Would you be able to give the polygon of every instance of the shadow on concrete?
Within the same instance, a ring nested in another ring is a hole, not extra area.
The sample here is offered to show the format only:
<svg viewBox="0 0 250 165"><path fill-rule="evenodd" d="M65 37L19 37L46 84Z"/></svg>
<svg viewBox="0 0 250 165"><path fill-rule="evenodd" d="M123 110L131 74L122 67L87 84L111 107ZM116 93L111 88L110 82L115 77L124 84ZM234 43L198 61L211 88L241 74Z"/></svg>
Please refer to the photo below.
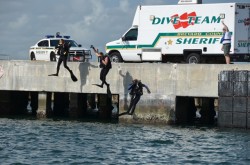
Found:
<svg viewBox="0 0 250 165"><path fill-rule="evenodd" d="M80 87L82 93L82 87L86 84L87 76L89 73L89 71L91 67L94 68L98 68L98 66L90 64L91 63L82 63L79 65L80 77L81 84Z"/></svg>
<svg viewBox="0 0 250 165"><path fill-rule="evenodd" d="M128 109L128 104L129 104L127 99L128 93L128 87L131 82L132 82L133 78L129 72L128 71L124 74L123 75L121 70L120 69L119 74L123 79L124 93L124 110Z"/></svg>

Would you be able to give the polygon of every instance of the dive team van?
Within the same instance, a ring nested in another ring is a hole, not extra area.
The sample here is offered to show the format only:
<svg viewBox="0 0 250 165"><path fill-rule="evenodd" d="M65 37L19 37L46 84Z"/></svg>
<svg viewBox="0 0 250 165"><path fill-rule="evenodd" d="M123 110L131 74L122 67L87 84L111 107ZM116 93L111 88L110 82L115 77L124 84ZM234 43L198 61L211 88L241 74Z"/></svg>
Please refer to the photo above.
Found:
<svg viewBox="0 0 250 165"><path fill-rule="evenodd" d="M220 41L223 35L223 26L222 21L227 25L232 35L231 42L231 61L250 61L250 3L218 3L214 4L163 5L145 6L138 6L134 18L132 25L120 39L110 42L106 44L106 54L107 52L113 62L174 62L197 63L220 63L225 61Z"/></svg>

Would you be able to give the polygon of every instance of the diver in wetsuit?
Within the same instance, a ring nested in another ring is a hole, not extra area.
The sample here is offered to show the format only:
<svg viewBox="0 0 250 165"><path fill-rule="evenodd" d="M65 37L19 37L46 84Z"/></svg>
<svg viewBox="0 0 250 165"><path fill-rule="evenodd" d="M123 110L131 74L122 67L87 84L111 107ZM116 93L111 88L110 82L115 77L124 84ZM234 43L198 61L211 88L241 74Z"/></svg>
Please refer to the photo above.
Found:
<svg viewBox="0 0 250 165"><path fill-rule="evenodd" d="M57 70L56 74L52 74L48 76L58 76L60 68L61 63L63 62L65 68L70 72L71 78L75 83L77 81L77 77L73 74L72 69L71 71L67 65L67 61L70 47L71 46L70 43L65 43L65 42L62 38L61 40L60 38L59 43L56 47L56 48L58 51L57 50L57 54L61 56L59 57L57 65Z"/></svg>
<svg viewBox="0 0 250 165"><path fill-rule="evenodd" d="M91 48L93 48L94 52L95 52L96 56L100 58L100 68L102 68L100 74L100 79L102 82L102 84L101 85L97 84L92 84L95 85L99 87L103 88L104 83L109 89L109 85L106 81L106 77L109 71L112 67L111 61L109 57L106 55L104 55L101 51L99 54L98 49L96 50L92 45Z"/></svg>
<svg viewBox="0 0 250 165"><path fill-rule="evenodd" d="M135 79L134 79L130 85L131 86L127 89L130 90L129 94L131 95L131 99L129 107L127 111L123 113L119 114L119 116L127 114L129 115L133 115L135 110L136 106L140 99L143 94L143 87L145 87L146 88L148 93L151 93L148 87L139 80Z"/></svg>
<svg viewBox="0 0 250 165"><path fill-rule="evenodd" d="M65 68L71 73L72 73L72 72L67 65L67 61L70 47L70 45L66 43L65 42L63 39L60 39L59 43L56 47L57 50L58 48L58 53L60 56L58 60L57 67L57 71L55 75L56 76L58 76L60 68L61 63L63 62Z"/></svg>

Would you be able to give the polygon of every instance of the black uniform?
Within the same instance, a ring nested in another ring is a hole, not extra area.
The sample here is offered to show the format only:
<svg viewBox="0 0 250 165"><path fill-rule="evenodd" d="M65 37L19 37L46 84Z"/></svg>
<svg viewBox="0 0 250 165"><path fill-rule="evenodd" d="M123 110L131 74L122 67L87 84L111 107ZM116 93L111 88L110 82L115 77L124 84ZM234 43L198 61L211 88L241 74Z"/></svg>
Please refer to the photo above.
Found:
<svg viewBox="0 0 250 165"><path fill-rule="evenodd" d="M57 68L57 72L56 75L58 75L60 68L61 63L63 62L64 66L70 73L72 72L67 65L67 61L70 47L71 46L67 43L63 43L65 44L58 44L60 45L56 46L56 49L58 49L58 53L60 56L58 60Z"/></svg>
<svg viewBox="0 0 250 165"><path fill-rule="evenodd" d="M102 81L101 88L103 85L104 84L108 86L110 85L106 82L106 77L109 71L112 67L112 65L109 57L105 55L106 56L101 56L100 59L100 68L102 68L100 74L100 80ZM103 65L102 60L105 60L105 58L108 58L108 62L106 66L104 63Z"/></svg>
<svg viewBox="0 0 250 165"><path fill-rule="evenodd" d="M140 81L136 80L137 81L133 81L133 82L128 89L129 90L130 90L131 99L129 107L127 111L128 112L125 112L119 115L119 116L127 114L132 115L133 115L134 112L137 104L139 102L140 98L143 94L143 88L144 86L147 90L149 94L150 92L150 91L148 87L144 84L143 85Z"/></svg>
<svg viewBox="0 0 250 165"><path fill-rule="evenodd" d="M139 102L140 98L143 94L143 87L145 87L145 85L140 82L136 82L132 84L128 89L128 90L132 90L130 92L131 97L131 101L127 112L129 112L127 113L131 115L133 114L137 104Z"/></svg>

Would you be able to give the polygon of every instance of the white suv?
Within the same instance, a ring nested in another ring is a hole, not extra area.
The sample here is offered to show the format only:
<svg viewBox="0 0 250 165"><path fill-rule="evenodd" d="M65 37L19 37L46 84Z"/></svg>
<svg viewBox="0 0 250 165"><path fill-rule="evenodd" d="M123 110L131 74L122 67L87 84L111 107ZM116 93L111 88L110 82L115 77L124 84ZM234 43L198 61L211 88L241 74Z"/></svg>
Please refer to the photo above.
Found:
<svg viewBox="0 0 250 165"><path fill-rule="evenodd" d="M83 62L87 60L85 59L90 59L92 58L91 51L88 49L83 48L73 40L69 39L71 37L69 36L61 36L57 34L56 36L52 35L47 35L46 38L43 39L39 41L33 46L31 46L29 52L30 60L36 60L53 61L57 61L57 60L59 57L60 56L56 54L57 52L58 51L54 48L59 44L59 40L61 39L64 39L66 43L69 43L69 41L71 46L70 48L68 60L71 61L76 61Z"/></svg>

